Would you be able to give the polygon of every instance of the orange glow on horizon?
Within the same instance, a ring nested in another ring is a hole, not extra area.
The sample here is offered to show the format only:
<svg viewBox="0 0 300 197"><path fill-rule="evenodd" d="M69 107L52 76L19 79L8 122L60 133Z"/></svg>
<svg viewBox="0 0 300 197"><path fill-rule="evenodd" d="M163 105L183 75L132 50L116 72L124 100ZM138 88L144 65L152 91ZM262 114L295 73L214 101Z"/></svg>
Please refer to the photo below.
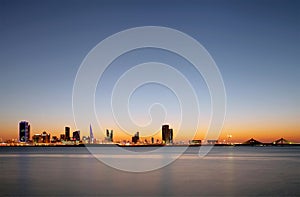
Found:
<svg viewBox="0 0 300 197"><path fill-rule="evenodd" d="M218 141L227 141L241 143L246 141L251 138L255 139L262 142L272 142L280 138L284 138L292 142L300 143L300 133L298 128L296 124L292 125L281 125L279 124L270 126L266 125L261 125L251 126L244 124L235 124L234 126L226 124L221 132ZM60 137L60 134L63 134L65 125L61 126L57 123L58 126L50 125L54 128L50 129L42 126L42 124L37 125L30 122L31 128L31 139L34 134L39 134L45 131L51 134L51 137L54 136ZM12 124L7 124L2 127L0 131L0 137L3 140L14 139L18 139L18 123L14 123ZM191 132L185 135L181 135L181 137L176 137L176 133L177 129L173 127L174 131L174 141L186 141L194 139L199 139L204 140L206 128L200 128L194 138ZM131 137L132 137L129 133L123 132L115 128L110 128L114 130L114 141L120 141L124 140L131 141ZM161 141L161 131L147 136L145 136L141 131L140 134L141 139L145 139L150 140L153 136L156 142L157 139ZM95 138L103 140L105 133L100 133L93 129ZM81 136L89 136L89 131L87 128L86 131L81 131ZM73 125L70 124L71 130L70 135L75 130ZM233 135L229 140L228 134Z"/></svg>

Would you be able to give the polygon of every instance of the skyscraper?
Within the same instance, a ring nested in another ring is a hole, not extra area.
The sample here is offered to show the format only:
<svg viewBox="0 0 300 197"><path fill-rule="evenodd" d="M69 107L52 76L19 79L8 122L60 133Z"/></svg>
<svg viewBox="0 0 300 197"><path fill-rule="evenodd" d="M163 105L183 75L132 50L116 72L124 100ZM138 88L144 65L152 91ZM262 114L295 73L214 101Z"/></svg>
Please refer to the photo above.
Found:
<svg viewBox="0 0 300 197"><path fill-rule="evenodd" d="M110 135L110 139L112 143L113 141L113 130L111 130Z"/></svg>
<svg viewBox="0 0 300 197"><path fill-rule="evenodd" d="M30 138L30 126L28 122L26 121L21 121L19 124L19 141L22 142L28 142Z"/></svg>
<svg viewBox="0 0 300 197"><path fill-rule="evenodd" d="M171 129L170 130L169 125L163 125L162 128L162 139L163 143L170 144L168 143L173 143L173 129Z"/></svg>
<svg viewBox="0 0 300 197"><path fill-rule="evenodd" d="M162 128L162 139L163 143L166 143L167 139L167 135L169 130L169 125L163 125Z"/></svg>
<svg viewBox="0 0 300 197"><path fill-rule="evenodd" d="M80 131L74 131L73 134L73 140L80 141Z"/></svg>
<svg viewBox="0 0 300 197"><path fill-rule="evenodd" d="M90 125L90 138L89 143L94 143L94 137L91 124Z"/></svg>
<svg viewBox="0 0 300 197"><path fill-rule="evenodd" d="M70 127L65 127L65 140L68 141L70 140Z"/></svg>
<svg viewBox="0 0 300 197"><path fill-rule="evenodd" d="M136 143L135 144L139 141L139 132L137 132L132 138L132 143Z"/></svg>
<svg viewBox="0 0 300 197"><path fill-rule="evenodd" d="M109 135L109 131L110 130L106 129L106 136L108 139Z"/></svg>
<svg viewBox="0 0 300 197"><path fill-rule="evenodd" d="M171 129L173 128L169 129L169 143L173 143L173 129Z"/></svg>
<svg viewBox="0 0 300 197"><path fill-rule="evenodd" d="M113 142L113 130L110 131L110 133L108 129L106 129L106 134L105 141L108 142Z"/></svg>

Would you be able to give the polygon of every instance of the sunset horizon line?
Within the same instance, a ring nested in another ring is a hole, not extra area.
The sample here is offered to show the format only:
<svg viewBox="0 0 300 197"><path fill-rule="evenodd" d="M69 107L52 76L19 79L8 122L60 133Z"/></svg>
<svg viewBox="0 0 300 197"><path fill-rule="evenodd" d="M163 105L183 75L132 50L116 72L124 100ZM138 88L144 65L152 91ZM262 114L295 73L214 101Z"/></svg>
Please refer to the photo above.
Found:
<svg viewBox="0 0 300 197"><path fill-rule="evenodd" d="M174 141L178 142L183 141L201 140L205 141L206 140L216 140L224 143L230 141L230 143L242 143L250 139L254 139L261 142L266 143L272 143L279 139L286 139L293 143L300 143L300 141L297 137L281 135L274 135L265 137L258 135L253 134L253 135L247 134L249 133L243 135L239 134L237 135L233 135L229 132L222 130L219 135L217 139L210 139L205 137L205 132L197 130L196 134L192 137L186 137L176 138L176 134L174 134ZM134 134L130 135L130 132L121 129L117 129L113 127L109 127L100 132L95 132L94 134L95 138L100 140L105 138L105 130L109 129L114 131L115 136L114 137L115 141L121 142L124 141L129 141ZM46 132L51 135L59 138L63 131L50 131L55 129L38 129L41 131L30 131L31 135L30 138L31 140L34 135L38 135L44 132ZM153 137L156 140L161 139L162 130L161 128L152 135L139 136L141 139L145 140ZM15 140L19 138L19 134L15 135L16 134L10 135L9 134L4 137L5 135L0 136L0 139L2 142ZM79 129L74 129L70 132L80 131L82 136L80 137L89 137L88 131L83 131ZM71 128L71 126L65 123L64 128L68 127ZM142 134L142 132L138 129L133 132L138 132ZM19 133L19 128L14 132ZM26 120L22 120L18 122L26 121ZM234 131L237 132L239 131Z"/></svg>

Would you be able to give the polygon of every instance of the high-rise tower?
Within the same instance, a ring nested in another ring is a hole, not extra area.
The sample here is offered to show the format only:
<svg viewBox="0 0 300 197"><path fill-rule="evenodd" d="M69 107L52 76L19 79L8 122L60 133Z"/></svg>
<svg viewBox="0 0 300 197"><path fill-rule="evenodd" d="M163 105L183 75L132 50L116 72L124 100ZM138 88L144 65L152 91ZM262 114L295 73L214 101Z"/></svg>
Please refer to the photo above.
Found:
<svg viewBox="0 0 300 197"><path fill-rule="evenodd" d="M80 141L80 131L78 130L79 131L74 131L73 134L73 140L78 141Z"/></svg>
<svg viewBox="0 0 300 197"><path fill-rule="evenodd" d="M169 125L163 125L162 128L162 139L163 143L168 144L173 143L173 129L171 129L170 130Z"/></svg>
<svg viewBox="0 0 300 197"><path fill-rule="evenodd" d="M88 143L94 143L94 137L91 124L90 125L90 142Z"/></svg>
<svg viewBox="0 0 300 197"><path fill-rule="evenodd" d="M68 141L70 140L70 127L65 127L65 140Z"/></svg>
<svg viewBox="0 0 300 197"><path fill-rule="evenodd" d="M26 121L21 121L19 124L19 141L22 142L28 142L30 138L30 126L28 122Z"/></svg>

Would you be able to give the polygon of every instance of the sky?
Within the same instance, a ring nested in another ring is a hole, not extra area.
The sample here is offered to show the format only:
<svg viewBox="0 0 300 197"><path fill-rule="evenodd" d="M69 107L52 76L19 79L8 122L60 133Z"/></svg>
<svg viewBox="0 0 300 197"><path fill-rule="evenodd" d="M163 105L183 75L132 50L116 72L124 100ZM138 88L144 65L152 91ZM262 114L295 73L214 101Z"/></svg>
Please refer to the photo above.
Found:
<svg viewBox="0 0 300 197"><path fill-rule="evenodd" d="M300 142L300 85L300 5L299 1L273 0L247 1L224 1L218 0L206 1L122 1L46 0L42 1L32 0L0 0L0 125L0 139L18 138L18 121L27 120L31 125L31 135L46 131L59 136L67 125L73 130L81 129L82 135L89 135L89 124L84 128L77 128L73 118L72 101L73 86L77 72L86 55L102 40L120 31L135 27L146 26L160 26L172 28L183 32L194 38L206 48L218 66L224 82L227 98L226 115L220 139L227 140L227 133L232 135L232 141L243 142L252 137L259 140L269 142L283 137L291 141ZM97 125L93 125L95 137L102 137L102 131L107 128L114 130L116 139L128 138L138 130L145 137L154 136L160 139L160 126L140 128L151 120L148 111L152 103L160 102L168 112L163 122L169 124L176 131L179 125L180 111L176 95L167 88L157 84L146 84L135 91L129 103L131 116L136 125L123 132L113 120L110 110L110 97L114 84L124 72L138 64L151 61L163 62L174 67L186 76L195 89L201 113L199 119L200 125L195 138L203 138L209 124L211 104L206 84L200 74L196 72L191 64L177 55L167 51L149 48L129 52L116 59L107 69L98 84L95 96L95 109L102 129ZM176 140L188 140L193 138L192 128L187 127L185 137Z"/></svg>

